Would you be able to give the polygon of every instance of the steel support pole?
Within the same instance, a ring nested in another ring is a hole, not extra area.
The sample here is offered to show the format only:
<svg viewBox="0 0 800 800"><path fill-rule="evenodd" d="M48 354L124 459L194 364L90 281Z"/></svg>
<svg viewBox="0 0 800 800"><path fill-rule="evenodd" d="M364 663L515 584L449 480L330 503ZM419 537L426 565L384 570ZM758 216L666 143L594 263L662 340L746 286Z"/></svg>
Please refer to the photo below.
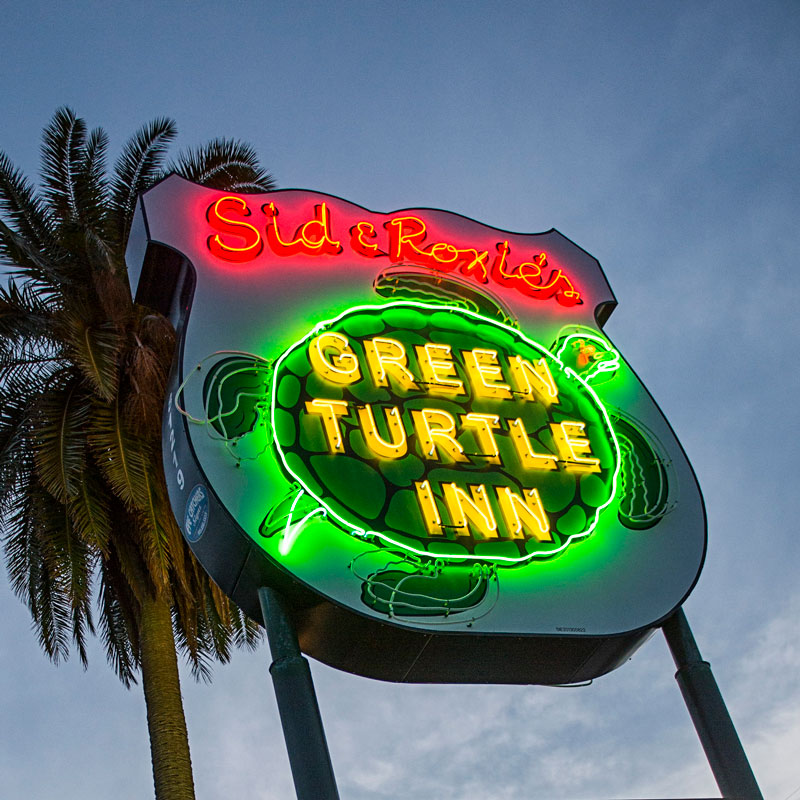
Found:
<svg viewBox="0 0 800 800"><path fill-rule="evenodd" d="M679 608L663 625L663 631L677 668L675 677L679 686L716 781L724 799L749 800L764 800L726 706L711 670L710 664L702 659L683 610Z"/></svg>
<svg viewBox="0 0 800 800"><path fill-rule="evenodd" d="M297 800L338 800L339 796L308 661L301 654L294 626L289 616L284 598L272 588L263 587L257 590L269 643L272 660L269 670L272 678L296 792Z"/></svg>

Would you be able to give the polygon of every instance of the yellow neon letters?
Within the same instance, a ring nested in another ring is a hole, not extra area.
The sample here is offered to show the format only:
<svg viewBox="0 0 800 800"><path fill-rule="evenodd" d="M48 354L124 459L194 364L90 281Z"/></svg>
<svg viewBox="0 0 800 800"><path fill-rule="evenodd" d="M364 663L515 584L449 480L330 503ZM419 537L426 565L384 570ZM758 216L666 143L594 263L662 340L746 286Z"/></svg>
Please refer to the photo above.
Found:
<svg viewBox="0 0 800 800"><path fill-rule="evenodd" d="M497 525L493 511L489 502L489 497L486 487L482 484L468 486L470 493L453 483L444 483L442 487L446 506L454 529L457 536L470 536L470 526L479 539L498 538L498 532Z"/></svg>
<svg viewBox="0 0 800 800"><path fill-rule="evenodd" d="M415 350L423 380L427 387L429 394L449 396L457 396L465 394L463 382L457 377L450 346L445 344L427 343L423 346L415 345Z"/></svg>
<svg viewBox="0 0 800 800"><path fill-rule="evenodd" d="M498 361L498 355L495 350L483 349L475 349L463 352L464 364L476 397L499 398L508 399L512 397L510 386L502 382L503 374Z"/></svg>
<svg viewBox="0 0 800 800"><path fill-rule="evenodd" d="M314 371L333 383L341 385L347 385L357 382L361 377L358 359L352 350L346 337L338 333L332 332L325 332L314 338L309 345L308 355ZM329 354L332 349L333 355Z"/></svg>
<svg viewBox="0 0 800 800"><path fill-rule="evenodd" d="M557 424L553 422L550 426L555 443L567 471L583 473L600 472L600 459L591 456L591 444L585 436L585 423L577 421L565 421Z"/></svg>
<svg viewBox="0 0 800 800"><path fill-rule="evenodd" d="M456 536L474 536L479 539L511 538L516 539L535 539L540 542L553 542L549 521L537 489L525 489L522 496L508 486L492 486L504 527L498 526L489 490L484 484L471 484L467 486L469 492L451 482L442 484L443 505L450 523L443 522L430 482L426 480L414 484L420 511L428 535L441 536L445 527L451 528Z"/></svg>
<svg viewBox="0 0 800 800"><path fill-rule="evenodd" d="M380 457L390 459L399 458L407 454L407 439L398 408L394 407L384 410L387 428L392 441L384 440L378 432L376 425L372 406L368 404L357 409L357 414L364 439L371 451Z"/></svg>
<svg viewBox="0 0 800 800"><path fill-rule="evenodd" d="M369 372L375 387L389 387L388 377L391 377L399 388L407 392L418 388L413 375L407 368L407 355L403 344L396 340L388 338L377 337L364 341L364 349Z"/></svg>
<svg viewBox="0 0 800 800"><path fill-rule="evenodd" d="M510 487L495 487L502 517L510 538L534 538L538 541L553 541L550 531L549 521L542 505L538 490L535 488L525 491L526 497L521 497L513 492Z"/></svg>
<svg viewBox="0 0 800 800"><path fill-rule="evenodd" d="M419 410L412 410L411 414L418 442L425 458L431 460L440 460L440 452L445 453L453 462L464 462L469 461L462 446L455 437L456 423L452 415L442 409L426 408Z"/></svg>
<svg viewBox="0 0 800 800"><path fill-rule="evenodd" d="M500 419L498 415L476 413L472 412L461 416L462 428L472 431L480 451L477 455L485 458L485 464L502 464L493 430L500 428Z"/></svg>
<svg viewBox="0 0 800 800"><path fill-rule="evenodd" d="M559 404L559 386L554 378L562 378L545 356L535 359L484 347L461 350L441 341L430 341L406 334L360 336L351 330L346 334L324 329L309 338L306 345L309 365L336 399L317 398L305 401L306 431L313 431L332 456L350 452L357 457L386 461L409 458L409 465L422 461L429 476L419 481L409 477L419 514L416 524L434 539L469 537L481 543L500 539L552 543L562 534L554 518L553 526L544 505L551 487L560 483L555 471L578 474L601 472L601 459L593 453L592 442L604 435L596 422L568 419L548 409ZM420 234L410 225L398 234L399 247L411 248ZM430 251L443 262L452 255L443 244ZM563 402L561 410L581 407ZM325 225L322 209L318 227Z"/></svg>
<svg viewBox="0 0 800 800"><path fill-rule="evenodd" d="M557 466L555 455L543 454L535 452L523 421L520 417L509 422L509 429L513 443L521 465L524 469L533 470L555 470Z"/></svg>
<svg viewBox="0 0 800 800"><path fill-rule="evenodd" d="M442 535L441 518L431 490L430 482L426 480L414 483L415 488L426 531L430 535Z"/></svg>
<svg viewBox="0 0 800 800"><path fill-rule="evenodd" d="M420 378L412 372L406 347L396 339L385 337L373 337L362 341L366 371L375 387L390 388L406 393L419 390L421 385L430 395L455 397L467 394L468 387L475 398L512 399L515 395L527 401L541 403L547 406L558 402L558 390L545 357L533 362L516 355L506 357L506 366L502 365L496 350L481 348L459 351L464 373L469 380L469 386L459 377L456 355L448 344L431 342L413 346ZM312 366L319 375L338 385L350 385L361 379L362 371L358 358L346 336L335 332L324 332L310 341L308 353Z"/></svg>
<svg viewBox="0 0 800 800"><path fill-rule="evenodd" d="M347 401L314 399L306 402L306 413L312 415L318 415L322 422L323 428L330 451L333 454L345 452L344 444L338 419L346 414L348 405Z"/></svg>
<svg viewBox="0 0 800 800"><path fill-rule="evenodd" d="M551 372L544 357L532 363L518 355L509 358L509 366L510 372L519 393L527 400L539 399L543 404L548 405L557 402L558 396L557 388Z"/></svg>

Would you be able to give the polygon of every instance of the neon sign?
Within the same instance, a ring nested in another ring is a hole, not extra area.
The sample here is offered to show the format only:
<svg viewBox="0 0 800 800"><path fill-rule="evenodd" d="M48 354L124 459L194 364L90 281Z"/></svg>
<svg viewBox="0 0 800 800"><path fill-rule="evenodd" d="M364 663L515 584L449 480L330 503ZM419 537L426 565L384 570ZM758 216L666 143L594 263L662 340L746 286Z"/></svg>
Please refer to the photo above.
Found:
<svg viewBox="0 0 800 800"><path fill-rule="evenodd" d="M613 500L620 453L607 412L589 385L547 350L511 328L451 307L402 302L373 307L356 307L318 326L281 356L274 367L271 422L277 451L286 472L347 531L419 555L454 561L477 560L511 565L555 554L592 532L602 509ZM481 324L480 347L472 330Z"/></svg>
<svg viewBox="0 0 800 800"><path fill-rule="evenodd" d="M284 593L296 611L301 645L310 655L341 669L390 680L563 683L596 677L624 662L644 637L684 599L696 581L705 553L705 521L701 499L691 468L666 420L603 326L616 302L598 261L557 231L515 234L443 210L416 208L378 213L328 194L293 189L261 194L234 194L207 189L171 176L142 196L127 258L138 301L168 314L179 336L164 416L164 461L171 506L191 548L218 585L255 619L259 615L256 588L271 584ZM204 525L194 524L198 497L204 498Z"/></svg>
<svg viewBox="0 0 800 800"><path fill-rule="evenodd" d="M281 228L279 206L274 202L264 203L259 207L240 196L229 195L218 198L207 208L206 219L213 233L207 236L207 249L219 260L241 264L252 261L263 252L265 239L271 254L279 257L304 256L335 256L386 259L392 264L413 264L443 274L455 272L479 283L507 287L528 297L541 300L555 299L561 306L569 307L583 303L581 294L569 276L560 268L550 266L547 254L542 251L525 260L512 262L509 240L494 243L492 255L489 248L462 247L446 241L428 242L428 226L420 217L411 215L392 217L384 222L381 235L372 222L361 220L344 226L350 238L334 238L332 214L326 202L316 204L310 217L299 224L290 236ZM347 251L341 243L347 241Z"/></svg>

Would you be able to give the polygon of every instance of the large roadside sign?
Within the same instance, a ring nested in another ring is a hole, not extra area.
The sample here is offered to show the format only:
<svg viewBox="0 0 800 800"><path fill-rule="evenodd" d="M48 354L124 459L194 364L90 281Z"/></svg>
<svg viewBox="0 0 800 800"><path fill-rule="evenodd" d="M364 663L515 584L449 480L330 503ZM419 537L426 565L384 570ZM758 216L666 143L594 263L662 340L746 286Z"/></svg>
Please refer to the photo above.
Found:
<svg viewBox="0 0 800 800"><path fill-rule="evenodd" d="M526 235L503 231L450 212L422 208L380 214L327 194L298 190L238 195L204 188L173 175L142 195L126 257L137 300L168 314L179 335L164 414L164 460L172 508L186 538L210 576L250 615L260 619L257 588L274 585L289 598L303 651L330 665L374 678L414 682L566 683L597 677L623 663L656 626L682 603L698 579L706 548L705 513L693 471L664 416L603 327L616 302L598 262L558 231Z"/></svg>

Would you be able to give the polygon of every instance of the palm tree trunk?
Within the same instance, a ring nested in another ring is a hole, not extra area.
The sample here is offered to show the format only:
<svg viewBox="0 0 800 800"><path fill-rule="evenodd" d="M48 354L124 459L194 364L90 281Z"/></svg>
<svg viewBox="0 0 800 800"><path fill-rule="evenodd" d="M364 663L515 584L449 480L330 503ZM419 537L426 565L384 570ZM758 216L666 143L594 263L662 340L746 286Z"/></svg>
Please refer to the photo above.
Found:
<svg viewBox="0 0 800 800"><path fill-rule="evenodd" d="M141 606L140 635L142 681L147 713L156 800L194 800L195 796L187 730L182 701L170 606L166 598L148 598Z"/></svg>

